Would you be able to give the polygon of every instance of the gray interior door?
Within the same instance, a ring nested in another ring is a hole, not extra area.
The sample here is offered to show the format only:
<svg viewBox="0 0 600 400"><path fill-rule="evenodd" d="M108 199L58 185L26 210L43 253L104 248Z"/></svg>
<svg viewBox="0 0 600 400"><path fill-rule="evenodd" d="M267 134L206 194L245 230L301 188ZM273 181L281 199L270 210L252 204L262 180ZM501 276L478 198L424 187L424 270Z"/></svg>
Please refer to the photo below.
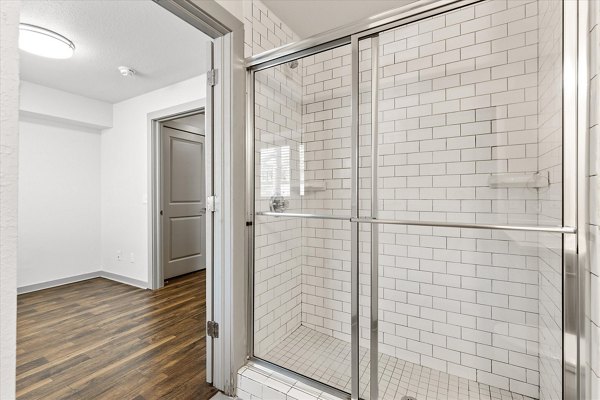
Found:
<svg viewBox="0 0 600 400"><path fill-rule="evenodd" d="M204 136L199 134L170 127L165 123L162 127L162 221L163 233L162 237L163 271L164 279L203 269L206 265L206 228L205 224L206 204L205 187Z"/></svg>

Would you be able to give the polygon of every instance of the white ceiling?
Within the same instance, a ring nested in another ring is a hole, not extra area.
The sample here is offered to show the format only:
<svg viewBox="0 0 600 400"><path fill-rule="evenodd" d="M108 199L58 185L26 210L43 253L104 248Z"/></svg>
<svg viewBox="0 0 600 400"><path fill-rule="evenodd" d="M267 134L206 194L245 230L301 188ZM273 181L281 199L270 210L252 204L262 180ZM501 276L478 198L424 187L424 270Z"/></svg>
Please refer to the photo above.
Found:
<svg viewBox="0 0 600 400"><path fill-rule="evenodd" d="M362 20L380 13L400 7L417 0L262 0L266 5L286 24L303 39L347 24Z"/></svg>
<svg viewBox="0 0 600 400"><path fill-rule="evenodd" d="M205 55L209 38L201 32L156 4L149 0L26 0L21 3L21 22L38 25L57 32L73 41L76 47L75 54L71 59L59 60L40 57L21 51L21 79L77 94L113 103L129 98L202 74L207 70ZM121 65L129 66L138 72L133 78L123 78L116 68Z"/></svg>

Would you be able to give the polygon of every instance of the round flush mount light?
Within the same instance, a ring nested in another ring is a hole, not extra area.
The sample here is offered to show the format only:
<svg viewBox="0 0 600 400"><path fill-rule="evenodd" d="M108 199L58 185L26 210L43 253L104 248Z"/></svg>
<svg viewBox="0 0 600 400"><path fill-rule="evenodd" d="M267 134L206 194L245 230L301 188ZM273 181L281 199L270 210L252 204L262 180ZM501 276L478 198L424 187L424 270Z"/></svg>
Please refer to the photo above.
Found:
<svg viewBox="0 0 600 400"><path fill-rule="evenodd" d="M58 59L67 59L73 56L75 49L74 43L62 35L47 29L33 25L21 23L19 26L19 48L29 53L44 57Z"/></svg>
<svg viewBox="0 0 600 400"><path fill-rule="evenodd" d="M135 74L135 70L129 67L125 66L119 66L118 69L119 72L122 76L127 77L133 77Z"/></svg>

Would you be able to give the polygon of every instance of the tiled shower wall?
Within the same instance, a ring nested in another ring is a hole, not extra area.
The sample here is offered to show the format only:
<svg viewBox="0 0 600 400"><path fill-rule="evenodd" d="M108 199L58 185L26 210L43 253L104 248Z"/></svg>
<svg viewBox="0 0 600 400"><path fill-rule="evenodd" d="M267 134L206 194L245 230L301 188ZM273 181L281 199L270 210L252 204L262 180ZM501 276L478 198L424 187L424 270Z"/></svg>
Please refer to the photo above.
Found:
<svg viewBox="0 0 600 400"><path fill-rule="evenodd" d="M539 1L539 28L538 119L538 132L539 142L538 167L541 172L549 175L550 187L539 190L539 225L562 225L562 38L562 2L548 1ZM539 313L540 399L562 399L562 255L561 248L562 236L557 234L541 233L539 239Z"/></svg>
<svg viewBox="0 0 600 400"><path fill-rule="evenodd" d="M537 1L490 1L384 33L380 37L379 209L381 218L496 223L537 224L537 189L489 189L489 173L537 172L537 83ZM538 393L538 314L537 237L522 234L451 229L385 226L380 230L380 351L422 365L536 397ZM304 211L349 210L350 131L343 123L345 97L332 108L330 85L339 85L351 75L345 64L344 47L335 58L332 50L304 61L303 143L314 152L318 162L307 162L305 174L324 181L327 191L315 193L303 206ZM349 341L350 303L349 230L320 231L338 234L334 249L307 246L312 253L326 252L328 256L310 257L310 264L303 263L302 324ZM361 81L369 83L370 51L361 51ZM368 274L362 275L362 304L368 304ZM323 239L303 230L304 242L321 243ZM362 138L360 154L369 154L368 138ZM360 320L366 338L367 318ZM327 244L335 244L327 235ZM360 184L369 185L367 178Z"/></svg>
<svg viewBox="0 0 600 400"><path fill-rule="evenodd" d="M285 24L260 0L241 0L243 3L243 11L245 35L245 43L244 56L248 57L291 43L300 38Z"/></svg>
<svg viewBox="0 0 600 400"><path fill-rule="evenodd" d="M298 68L294 69L285 64L278 67L257 72L255 82L255 170L256 212L269 211L271 198L281 197L288 200L288 212L301 212L301 199L299 189L300 173L299 162L301 131L301 76ZM255 224L254 311L255 353L260 356L301 324L301 282L302 242L301 219L261 218Z"/></svg>
<svg viewBox="0 0 600 400"><path fill-rule="evenodd" d="M308 189L303 198L303 212L350 216L351 182L351 57L350 46L335 48L303 59L303 109L302 122L305 147L305 176ZM329 220L305 220L303 227L302 305L302 321L304 325L340 339L350 340L350 287L351 255L350 226L348 222Z"/></svg>
<svg viewBox="0 0 600 400"><path fill-rule="evenodd" d="M255 92L255 120L256 134L255 151L256 173L256 211L269 211L269 198L279 195L284 196L289 202L290 211L299 211L301 206L299 189L300 165L302 79L299 67L295 69L287 64L256 73ZM255 354L262 355L301 324L301 224L299 220L270 218L258 221L255 227L254 323L255 333ZM245 54L248 57L297 40L298 36L259 0L244 0Z"/></svg>
<svg viewBox="0 0 600 400"><path fill-rule="evenodd" d="M538 2L534 0L492 0L390 31L380 35L379 128L379 216L383 218L513 224L560 225L561 170L560 109L561 2ZM412 362L533 397L554 398L560 389L560 349L561 305L560 296L560 237L494 231L420 227L384 226L379 231L380 287L379 291L380 351ZM257 188L260 192L260 149L290 147L290 212L350 215L350 49L346 46L302 59L293 75L288 64L257 74ZM261 356L301 324L343 340L350 341L350 224L329 220L289 220L259 217L256 228L256 281L255 350ZM489 188L489 174L539 172L550 178L548 188ZM361 45L361 114L369 115L370 47ZM369 304L369 275L361 268L361 305ZM361 157L361 188L370 188L368 157ZM368 307L361 308L361 345L367 346ZM361 130L360 154L370 154L370 136ZM367 236L361 238L361 260L368 262ZM268 195L257 201L257 210L268 211ZM361 209L368 207L368 198L362 193Z"/></svg>

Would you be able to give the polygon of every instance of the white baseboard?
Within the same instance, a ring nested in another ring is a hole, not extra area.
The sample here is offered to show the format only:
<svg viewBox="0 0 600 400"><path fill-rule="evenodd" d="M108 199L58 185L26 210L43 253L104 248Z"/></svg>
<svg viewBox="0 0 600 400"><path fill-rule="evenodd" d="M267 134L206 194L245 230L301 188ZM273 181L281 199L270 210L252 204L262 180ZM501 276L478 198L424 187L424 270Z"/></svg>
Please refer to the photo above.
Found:
<svg viewBox="0 0 600 400"><path fill-rule="evenodd" d="M99 276L107 279L144 289L148 289L148 284L147 282L131 278L110 272L104 271L99 271Z"/></svg>
<svg viewBox="0 0 600 400"><path fill-rule="evenodd" d="M99 277L99 271L88 273L54 280L20 287L17 288L17 294L22 294L41 290L64 285L77 282L95 278Z"/></svg>
<svg viewBox="0 0 600 400"><path fill-rule="evenodd" d="M40 283L36 284L28 285L17 288L17 294L23 294L50 288L87 280L100 277L140 288L145 289L149 288L146 282L104 271L96 271L88 273Z"/></svg>

